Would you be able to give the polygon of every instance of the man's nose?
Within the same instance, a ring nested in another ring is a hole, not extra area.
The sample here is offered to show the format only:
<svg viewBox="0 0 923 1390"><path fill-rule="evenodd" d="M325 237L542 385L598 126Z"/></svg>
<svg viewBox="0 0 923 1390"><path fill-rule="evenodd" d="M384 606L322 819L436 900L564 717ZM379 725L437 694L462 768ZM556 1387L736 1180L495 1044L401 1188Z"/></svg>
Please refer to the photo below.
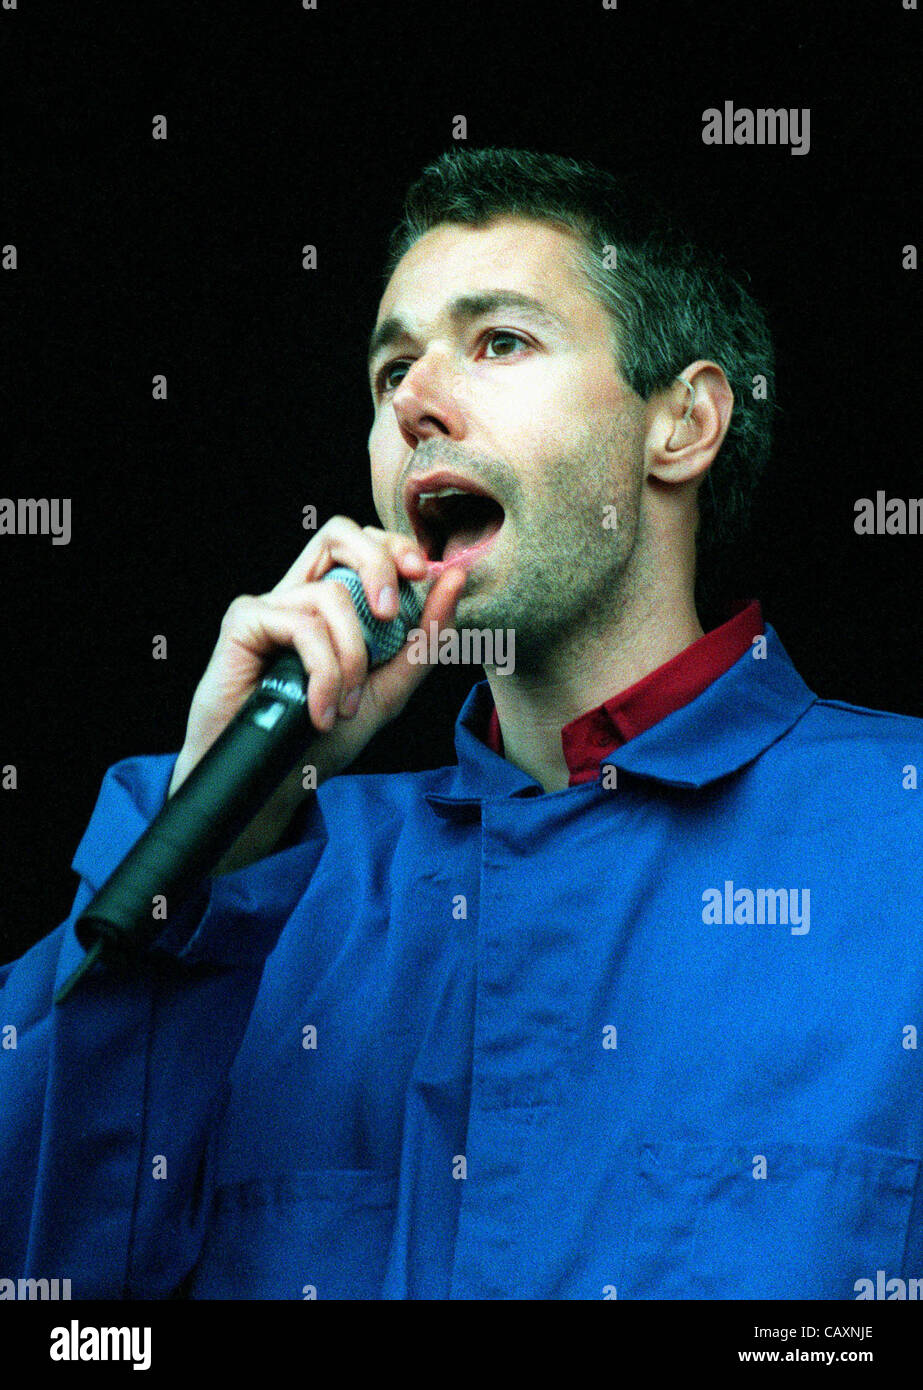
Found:
<svg viewBox="0 0 923 1390"><path fill-rule="evenodd" d="M459 398L457 370L448 353L432 351L414 361L392 396L392 403L401 433L409 444L414 445L418 440L439 435L461 437L464 432L464 417Z"/></svg>

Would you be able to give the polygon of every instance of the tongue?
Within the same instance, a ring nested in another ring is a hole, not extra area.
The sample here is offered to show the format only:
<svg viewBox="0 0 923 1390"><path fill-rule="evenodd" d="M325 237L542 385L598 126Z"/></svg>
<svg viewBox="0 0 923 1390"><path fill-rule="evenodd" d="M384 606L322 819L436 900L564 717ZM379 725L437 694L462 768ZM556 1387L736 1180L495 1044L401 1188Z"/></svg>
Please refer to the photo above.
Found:
<svg viewBox="0 0 923 1390"><path fill-rule="evenodd" d="M461 552L466 551L487 540L500 529L501 522L500 518L493 518L479 524L461 528L453 532L446 542L443 552L442 559L443 563L449 562Z"/></svg>

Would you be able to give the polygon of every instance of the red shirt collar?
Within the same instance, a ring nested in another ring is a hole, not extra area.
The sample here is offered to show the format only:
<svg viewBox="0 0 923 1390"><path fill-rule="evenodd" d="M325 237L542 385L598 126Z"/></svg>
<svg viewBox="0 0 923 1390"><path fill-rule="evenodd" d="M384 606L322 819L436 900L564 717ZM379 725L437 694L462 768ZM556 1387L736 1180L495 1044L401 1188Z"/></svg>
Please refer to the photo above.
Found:
<svg viewBox="0 0 923 1390"><path fill-rule="evenodd" d="M561 731L563 753L570 772L569 786L597 780L601 758L694 699L750 649L754 639L765 631L759 600L735 605L732 618L707 633L626 690L565 725ZM485 741L492 750L503 757L503 742L495 706L491 713Z"/></svg>

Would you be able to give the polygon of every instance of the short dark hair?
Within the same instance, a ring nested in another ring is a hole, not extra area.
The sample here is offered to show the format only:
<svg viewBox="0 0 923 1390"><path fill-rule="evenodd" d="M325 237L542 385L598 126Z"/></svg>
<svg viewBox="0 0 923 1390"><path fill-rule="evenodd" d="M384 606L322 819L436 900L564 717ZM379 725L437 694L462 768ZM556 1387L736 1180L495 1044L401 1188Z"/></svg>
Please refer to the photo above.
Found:
<svg viewBox="0 0 923 1390"><path fill-rule="evenodd" d="M589 287L613 317L615 355L621 375L642 399L667 386L684 367L700 357L716 361L725 372L735 396L732 418L723 445L698 495L699 517L696 545L699 560L742 538L749 524L753 493L770 454L774 395L774 350L765 314L720 258L695 246L650 197L590 163L552 154L495 148L449 150L425 168L406 194L401 220L389 237L385 283L404 254L425 232L442 223L483 226L499 216L519 214L576 232L581 241L581 262ZM754 379L765 381L765 398L754 396Z"/></svg>

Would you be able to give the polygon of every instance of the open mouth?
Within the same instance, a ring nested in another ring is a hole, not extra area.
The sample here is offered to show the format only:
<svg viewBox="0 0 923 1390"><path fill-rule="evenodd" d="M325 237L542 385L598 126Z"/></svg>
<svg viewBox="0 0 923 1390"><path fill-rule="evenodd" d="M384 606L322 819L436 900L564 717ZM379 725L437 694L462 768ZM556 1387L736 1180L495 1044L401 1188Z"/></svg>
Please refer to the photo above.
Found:
<svg viewBox="0 0 923 1390"><path fill-rule="evenodd" d="M482 551L500 530L505 516L503 507L492 497L474 489L466 480L458 479L448 482L425 480L416 480L408 499L408 512L415 534L429 561L447 565L454 561L464 563Z"/></svg>

